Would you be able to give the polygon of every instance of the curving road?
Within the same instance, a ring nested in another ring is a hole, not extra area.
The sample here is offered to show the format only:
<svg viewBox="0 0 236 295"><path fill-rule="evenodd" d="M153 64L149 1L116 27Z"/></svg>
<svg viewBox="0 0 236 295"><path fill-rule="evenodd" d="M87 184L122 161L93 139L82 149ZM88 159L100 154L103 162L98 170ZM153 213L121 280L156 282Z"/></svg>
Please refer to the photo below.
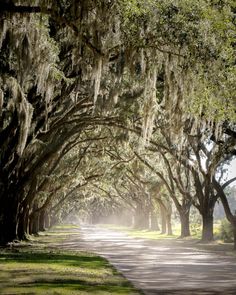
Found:
<svg viewBox="0 0 236 295"><path fill-rule="evenodd" d="M143 290L144 294L174 294L183 295L187 294L195 295L200 294L205 295L212 294L232 294L236 295L236 257L226 256L222 254L196 249L188 241L174 240L158 240L154 241L142 239L132 238L123 233L95 226L82 226L82 240L80 243L80 247L86 248L99 254L106 258L120 271L138 288Z"/></svg>

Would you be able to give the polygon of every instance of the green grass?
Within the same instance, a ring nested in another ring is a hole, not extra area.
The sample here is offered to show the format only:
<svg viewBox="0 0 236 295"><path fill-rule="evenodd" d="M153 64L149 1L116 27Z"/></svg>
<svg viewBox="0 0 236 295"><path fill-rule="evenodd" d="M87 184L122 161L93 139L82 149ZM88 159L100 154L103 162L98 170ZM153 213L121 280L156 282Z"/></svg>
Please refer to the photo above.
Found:
<svg viewBox="0 0 236 295"><path fill-rule="evenodd" d="M134 229L130 227L122 226L118 226L110 224L101 224L98 226L101 226L107 228L124 232L130 236L136 238L153 239L151 240L164 239L173 239L177 238L180 234L180 230L178 228L174 228L173 233L173 235L161 234L159 231L143 230Z"/></svg>
<svg viewBox="0 0 236 295"><path fill-rule="evenodd" d="M172 235L162 234L161 233L157 231L141 230L136 230L132 229L132 230L127 231L129 235L129 236L139 238L150 239L154 240L161 239L171 239L176 238L179 236L175 234Z"/></svg>
<svg viewBox="0 0 236 295"><path fill-rule="evenodd" d="M214 234L215 240L207 243L201 243L201 226L197 224L192 224L191 230L192 236L188 237L183 240L185 244L189 247L193 247L197 249L212 251L225 254L232 256L236 256L236 254L233 248L233 243L225 243L219 238L220 234L220 222L214 224ZM179 241L181 240L177 239L180 235L180 224L173 225L173 230L174 234L172 235L160 234L160 231L139 230L133 229L130 227L123 226L119 226L112 224L99 224L99 226L106 228L123 232L134 238L138 238L154 240Z"/></svg>
<svg viewBox="0 0 236 295"><path fill-rule="evenodd" d="M154 240L165 239L175 239L179 237L181 233L181 228L180 224L175 224L172 226L173 234L174 235L162 234L159 232L161 231L142 230L134 229L130 227L124 226L119 226L111 224L101 224L98 226L100 226L111 229L121 231L126 233L130 236L136 238L141 238ZM201 226L197 224L192 224L190 229L191 231L191 238L196 239L201 239ZM217 238L219 236L220 226L220 224L214 224L214 234Z"/></svg>
<svg viewBox="0 0 236 295"><path fill-rule="evenodd" d="M75 228L71 228L69 226L65 228L55 227L48 232L40 233L38 237L33 237L29 243L24 242L12 246L12 248L0 249L0 294L69 294L67 295L80 294L141 294L103 258L88 252L70 251L60 250L60 246L55 246L62 244L67 239L70 234L70 229L72 234ZM52 242L54 246L51 249L47 247ZM66 229L66 234L62 235L62 231ZM79 231L75 239L79 238Z"/></svg>
<svg viewBox="0 0 236 295"><path fill-rule="evenodd" d="M51 230L69 230L77 229L81 228L77 225L67 224L59 224L61 225L56 225L51 228Z"/></svg>

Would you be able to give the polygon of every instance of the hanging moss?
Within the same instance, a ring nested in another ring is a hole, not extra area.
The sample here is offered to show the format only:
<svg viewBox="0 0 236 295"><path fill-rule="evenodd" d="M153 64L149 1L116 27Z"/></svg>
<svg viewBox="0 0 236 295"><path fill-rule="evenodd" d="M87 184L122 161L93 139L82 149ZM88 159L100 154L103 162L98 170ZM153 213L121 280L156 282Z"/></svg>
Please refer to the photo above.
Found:
<svg viewBox="0 0 236 295"><path fill-rule="evenodd" d="M2 46L2 44L3 42L6 36L6 35L8 28L8 24L7 20L3 19L0 21L0 50Z"/></svg>
<svg viewBox="0 0 236 295"><path fill-rule="evenodd" d="M27 101L23 92L16 80L15 81L12 77L10 80L9 78L9 85L11 88L13 98L17 112L19 125L19 135L17 148L17 152L21 157L25 148L30 129L32 118L33 112L33 108L31 104Z"/></svg>
<svg viewBox="0 0 236 295"><path fill-rule="evenodd" d="M96 64L94 68L94 74L93 72L94 82L94 104L96 104L97 98L99 94L100 86L101 82L102 72L103 61L101 57L100 57L96 60Z"/></svg>
<svg viewBox="0 0 236 295"><path fill-rule="evenodd" d="M143 118L143 128L142 126L143 133L143 137L144 143L148 142L150 140L152 133L154 125L155 117L156 117L157 103L156 90L157 72L157 68L153 68L149 73L147 78L146 79L145 91L144 95L145 101L144 105Z"/></svg>
<svg viewBox="0 0 236 295"><path fill-rule="evenodd" d="M2 110L4 101L4 94L1 88L0 90L0 114L2 114Z"/></svg>

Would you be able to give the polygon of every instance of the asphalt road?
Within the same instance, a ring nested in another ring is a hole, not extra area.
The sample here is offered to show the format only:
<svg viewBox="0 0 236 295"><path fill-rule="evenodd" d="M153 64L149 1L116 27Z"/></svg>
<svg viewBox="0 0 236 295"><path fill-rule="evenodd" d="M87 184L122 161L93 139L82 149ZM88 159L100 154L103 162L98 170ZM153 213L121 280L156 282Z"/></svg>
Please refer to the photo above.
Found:
<svg viewBox="0 0 236 295"><path fill-rule="evenodd" d="M236 295L236 257L227 256L222 254L197 249L186 241L176 240L149 240L132 238L123 233L96 226L82 226L81 230L82 236L82 240L76 246L96 252L106 258L134 284L138 288L143 290L144 294L174 294L183 295L188 294L195 295L224 294L222 295L232 294Z"/></svg>

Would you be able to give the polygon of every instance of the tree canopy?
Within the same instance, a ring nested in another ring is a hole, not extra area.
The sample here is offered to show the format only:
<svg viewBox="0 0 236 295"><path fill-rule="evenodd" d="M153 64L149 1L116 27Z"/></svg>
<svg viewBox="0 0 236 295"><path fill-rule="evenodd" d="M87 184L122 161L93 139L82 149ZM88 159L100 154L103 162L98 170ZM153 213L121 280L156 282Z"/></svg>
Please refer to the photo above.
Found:
<svg viewBox="0 0 236 295"><path fill-rule="evenodd" d="M78 205L85 210L125 207L128 203L143 212L143 205L156 211L150 196L156 192L163 196L156 201L168 216L170 200L174 202L182 219L192 204L197 206L205 224L205 239L211 238L212 214L216 200L221 198L231 223L236 229L236 221L228 205L223 183L219 173L222 165L236 154L235 46L235 1L225 0L189 1L129 0L109 1L105 0L59 1L53 0L37 1L6 0L1 2L0 13L0 219L1 244L39 230L39 220L45 220L45 215L64 216Z"/></svg>

